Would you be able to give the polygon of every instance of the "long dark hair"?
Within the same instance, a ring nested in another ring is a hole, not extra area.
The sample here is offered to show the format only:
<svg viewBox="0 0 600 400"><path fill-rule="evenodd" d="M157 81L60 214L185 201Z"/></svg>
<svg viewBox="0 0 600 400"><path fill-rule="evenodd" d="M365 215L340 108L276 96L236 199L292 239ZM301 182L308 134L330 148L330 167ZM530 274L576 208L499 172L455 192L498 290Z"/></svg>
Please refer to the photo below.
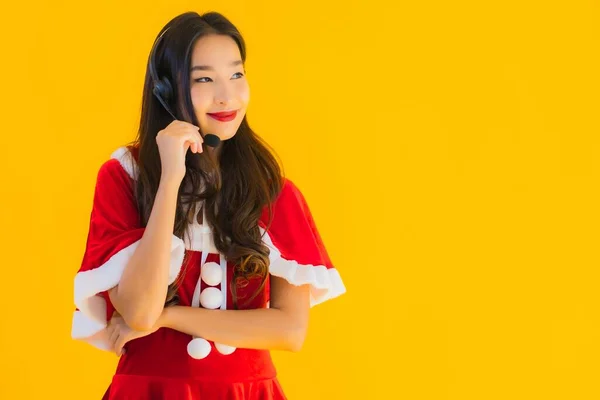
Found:
<svg viewBox="0 0 600 400"><path fill-rule="evenodd" d="M230 283L234 299L234 307L238 308L236 286L247 284L250 279L260 277L260 285L251 300L263 289L268 275L269 257L268 247L262 242L258 222L266 205L272 215L271 204L281 190L283 183L283 169L270 146L252 130L245 115L234 137L221 142L218 162L205 151L199 154L188 152L186 159L186 173L179 190L173 234L181 239L198 211L199 219L203 215L196 208L196 201L204 200L206 219L212 229L215 246L234 266L234 278ZM199 126L194 112L190 91L190 74L192 50L196 41L203 36L211 34L226 35L234 39L238 46L242 60L246 62L246 49L244 40L236 27L222 13L210 12L200 15L195 12L188 12L177 16L167 23L158 36L168 29L157 46L154 63L158 75L168 77L172 83L175 100L169 105L177 118ZM140 125L137 136L129 145L136 148L139 174L134 191L142 224L146 226L151 213L161 176L161 162L156 140L157 133L172 122L172 118L152 93L152 76L147 69L144 85ZM186 270L186 257L179 278L169 286L165 306L178 304L177 289Z"/></svg>

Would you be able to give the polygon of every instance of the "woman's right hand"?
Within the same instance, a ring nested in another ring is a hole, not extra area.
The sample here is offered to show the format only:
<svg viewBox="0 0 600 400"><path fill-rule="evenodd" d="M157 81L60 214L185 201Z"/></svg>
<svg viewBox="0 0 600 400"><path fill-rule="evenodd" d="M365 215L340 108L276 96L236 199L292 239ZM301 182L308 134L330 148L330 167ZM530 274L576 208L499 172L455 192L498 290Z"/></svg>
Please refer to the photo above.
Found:
<svg viewBox="0 0 600 400"><path fill-rule="evenodd" d="M145 331L136 331L130 328L119 314L116 311L107 325L106 333L110 347L117 356L123 355L125 345L132 340L146 336L151 334L158 330L160 327L157 323L152 329Z"/></svg>
<svg viewBox="0 0 600 400"><path fill-rule="evenodd" d="M203 139L199 131L199 127L187 122L178 120L174 120L165 128L158 132L156 139L160 155L162 171L162 177L171 180L176 180L179 184L185 175L186 171L185 160L188 149L195 153L201 153L203 150L202 145Z"/></svg>

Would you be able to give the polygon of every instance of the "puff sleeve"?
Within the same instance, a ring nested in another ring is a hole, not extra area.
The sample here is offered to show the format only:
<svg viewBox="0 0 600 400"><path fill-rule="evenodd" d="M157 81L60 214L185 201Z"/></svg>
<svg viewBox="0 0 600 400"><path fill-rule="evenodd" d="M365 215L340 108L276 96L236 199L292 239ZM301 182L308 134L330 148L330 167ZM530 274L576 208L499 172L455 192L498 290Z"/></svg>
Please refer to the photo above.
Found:
<svg viewBox="0 0 600 400"><path fill-rule="evenodd" d="M272 205L273 215L269 225L269 216L268 207L264 210L259 223L263 237L263 241L270 249L270 258L269 274L280 277L295 285L310 284L310 303L311 307L338 296L346 292L345 286L338 271L334 266L327 252L308 205L302 193L292 181L286 178L280 193Z"/></svg>
<svg viewBox="0 0 600 400"><path fill-rule="evenodd" d="M133 192L133 179L119 159L112 158L101 166L97 175L86 245L81 265L74 279L74 301L76 308L73 315L71 335L73 339L83 340L101 349L108 350L107 338L103 334L114 309L110 301L107 291L119 283L124 269L139 243L145 230L141 225ZM171 284L176 278L181 268L185 252L184 242L173 234L171 242L171 252L169 280Z"/></svg>

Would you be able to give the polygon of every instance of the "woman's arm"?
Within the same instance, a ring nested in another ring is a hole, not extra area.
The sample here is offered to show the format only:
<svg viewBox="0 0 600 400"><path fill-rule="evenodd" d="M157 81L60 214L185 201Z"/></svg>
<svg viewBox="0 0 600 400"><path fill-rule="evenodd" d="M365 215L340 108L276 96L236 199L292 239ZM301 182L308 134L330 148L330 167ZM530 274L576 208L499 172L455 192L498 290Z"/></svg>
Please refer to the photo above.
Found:
<svg viewBox="0 0 600 400"><path fill-rule="evenodd" d="M271 276L271 291L270 308L266 309L234 310L211 310L200 308L181 306L176 306L165 308L158 322L159 326L169 328L192 335L201 337L211 341L241 348L296 351L300 350L305 339L308 323L310 305L309 300L309 285L296 286L279 277Z"/></svg>
<svg viewBox="0 0 600 400"><path fill-rule="evenodd" d="M109 290L109 297L115 308L131 328L138 331L147 331L153 327L162 312L168 288L170 249L174 223L179 184L176 180L166 179L161 179L149 220L139 244L124 270L118 286Z"/></svg>

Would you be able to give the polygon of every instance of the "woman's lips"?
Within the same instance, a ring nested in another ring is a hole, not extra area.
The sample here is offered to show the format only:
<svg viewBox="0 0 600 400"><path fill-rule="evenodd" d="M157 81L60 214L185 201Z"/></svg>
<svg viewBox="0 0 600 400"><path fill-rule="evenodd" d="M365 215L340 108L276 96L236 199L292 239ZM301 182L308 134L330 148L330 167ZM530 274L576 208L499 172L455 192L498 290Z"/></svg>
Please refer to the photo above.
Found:
<svg viewBox="0 0 600 400"><path fill-rule="evenodd" d="M237 115L237 111L227 111L229 112L210 113L206 113L212 118L222 122L226 122L235 119L236 115Z"/></svg>

